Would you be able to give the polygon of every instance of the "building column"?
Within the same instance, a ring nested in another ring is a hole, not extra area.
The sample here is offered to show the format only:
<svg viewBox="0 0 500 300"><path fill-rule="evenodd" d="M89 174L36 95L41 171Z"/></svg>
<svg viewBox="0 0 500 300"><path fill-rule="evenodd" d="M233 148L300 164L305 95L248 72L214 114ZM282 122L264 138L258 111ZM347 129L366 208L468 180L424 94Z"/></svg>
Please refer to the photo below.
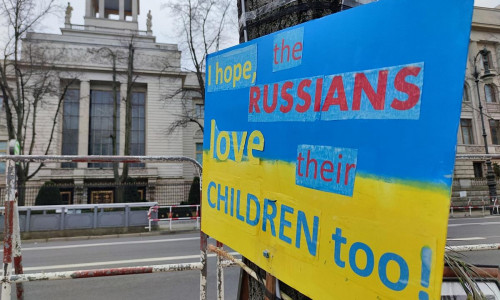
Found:
<svg viewBox="0 0 500 300"><path fill-rule="evenodd" d="M135 22L137 22L138 12L138 0L132 0L132 20Z"/></svg>
<svg viewBox="0 0 500 300"><path fill-rule="evenodd" d="M105 19L105 1L103 0L99 0L99 18L103 19L104 17Z"/></svg>
<svg viewBox="0 0 500 300"><path fill-rule="evenodd" d="M125 3L124 5L124 0L119 0L119 20L125 20L125 8L124 10Z"/></svg>
<svg viewBox="0 0 500 300"><path fill-rule="evenodd" d="M120 130L119 154L120 155L124 155L125 137L125 132L126 110L126 103L121 99L125 99L127 94L127 83L125 82L126 83L121 83L120 88L120 122L119 126Z"/></svg>
<svg viewBox="0 0 500 300"><path fill-rule="evenodd" d="M86 3L86 12L85 17L95 17L95 15L92 15L92 2L91 0L87 0Z"/></svg>
<svg viewBox="0 0 500 300"><path fill-rule="evenodd" d="M78 151L78 155L83 156L88 155L89 137L89 125L90 117L89 119L90 111L90 81L81 81L80 86L80 95L79 118L79 130ZM78 168L87 168L87 163L78 163Z"/></svg>

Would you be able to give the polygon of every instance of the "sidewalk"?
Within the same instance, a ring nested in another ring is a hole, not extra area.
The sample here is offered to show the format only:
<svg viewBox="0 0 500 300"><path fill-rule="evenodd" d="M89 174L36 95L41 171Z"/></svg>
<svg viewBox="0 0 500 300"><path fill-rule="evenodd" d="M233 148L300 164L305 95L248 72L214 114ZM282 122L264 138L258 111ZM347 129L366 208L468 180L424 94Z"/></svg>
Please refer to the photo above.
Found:
<svg viewBox="0 0 500 300"><path fill-rule="evenodd" d="M450 218L473 218L490 216L490 212L488 208L484 210L484 216L482 209L472 209L471 215L468 209L464 210L463 209L459 210L455 209L452 216L451 212L450 210L449 217Z"/></svg>

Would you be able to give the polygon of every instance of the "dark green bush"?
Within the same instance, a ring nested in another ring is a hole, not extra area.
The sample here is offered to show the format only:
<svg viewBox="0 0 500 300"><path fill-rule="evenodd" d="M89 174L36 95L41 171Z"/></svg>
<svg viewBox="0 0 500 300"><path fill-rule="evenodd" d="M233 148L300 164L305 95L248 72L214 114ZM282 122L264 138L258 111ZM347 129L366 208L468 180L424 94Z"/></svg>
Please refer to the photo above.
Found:
<svg viewBox="0 0 500 300"><path fill-rule="evenodd" d="M125 185L118 188L122 188L124 193L123 196L123 202L129 203L132 202L142 202L145 200L141 200L141 198L137 188L136 181L132 178L129 177L126 181Z"/></svg>
<svg viewBox="0 0 500 300"><path fill-rule="evenodd" d="M62 200L59 188L55 185L55 183L51 181L48 181L43 184L38 193L35 202L36 207L37 206L54 205L63 205Z"/></svg>
<svg viewBox="0 0 500 300"><path fill-rule="evenodd" d="M195 205L200 204L200 182L199 177L195 177L191 185L189 193L188 202L187 204L191 205Z"/></svg>

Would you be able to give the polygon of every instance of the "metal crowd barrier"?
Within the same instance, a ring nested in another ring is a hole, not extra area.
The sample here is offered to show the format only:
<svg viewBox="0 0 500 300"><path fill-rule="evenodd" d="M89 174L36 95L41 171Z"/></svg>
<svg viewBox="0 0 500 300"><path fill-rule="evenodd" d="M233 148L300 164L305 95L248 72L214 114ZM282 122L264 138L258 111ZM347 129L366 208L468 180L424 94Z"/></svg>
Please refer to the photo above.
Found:
<svg viewBox="0 0 500 300"><path fill-rule="evenodd" d="M62 272L23 274L22 267L22 254L19 220L19 211L16 196L16 183L15 166L16 162L103 162L151 163L191 163L195 168L200 178L200 186L201 188L202 167L196 160L186 157L148 156L39 156L17 155L0 156L0 161L6 161L6 185L4 241L3 266L3 275L1 281L1 299L11 299L11 285L16 284L18 299L22 299L24 292L22 282L50 280L77 279L82 278L165 272L172 272L190 270L200 270L200 300L206 299L207 295L207 235L200 231L200 262L146 266L89 270L82 270ZM224 296L218 290L218 297Z"/></svg>
<svg viewBox="0 0 500 300"><path fill-rule="evenodd" d="M497 198L492 199L492 204L486 203L490 200L485 201L485 197L479 198L479 200L475 200L471 196L468 200L466 205L457 205L452 202L450 206L450 213L453 218L455 210L465 210L466 212L466 217L467 215L467 210L468 212L468 216L472 216L472 210L475 209L481 209L482 211L482 215L485 216L485 212L486 210L490 210L492 214L499 214L499 208L500 206ZM480 204L473 204L473 201L480 202Z"/></svg>
<svg viewBox="0 0 500 300"><path fill-rule="evenodd" d="M148 216L148 227L150 232L152 229L152 222L165 221L169 221L169 226L170 232L172 229L172 221L192 220L196 220L196 228L199 229L200 227L200 205L167 205L163 206L156 205L149 207ZM187 217L173 217L173 208L188 208L190 207L196 207L195 216ZM158 216L159 212L161 208L167 208L169 212L167 218L162 218Z"/></svg>

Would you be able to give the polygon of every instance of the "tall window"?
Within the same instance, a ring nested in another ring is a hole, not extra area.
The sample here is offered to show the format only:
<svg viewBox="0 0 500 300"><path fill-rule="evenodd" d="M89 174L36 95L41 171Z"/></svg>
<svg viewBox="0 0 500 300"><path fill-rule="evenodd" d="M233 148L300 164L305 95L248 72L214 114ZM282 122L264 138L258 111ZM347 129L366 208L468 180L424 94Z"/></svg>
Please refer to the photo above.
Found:
<svg viewBox="0 0 500 300"><path fill-rule="evenodd" d="M498 145L500 144L500 120L489 120L490 129L492 141L493 144Z"/></svg>
<svg viewBox="0 0 500 300"><path fill-rule="evenodd" d="M65 96L63 107L63 119L62 142L62 149L61 151L62 155L78 155L79 121L79 89L68 89ZM76 163L70 162L65 162L61 164L61 168L76 168Z"/></svg>
<svg viewBox="0 0 500 300"><path fill-rule="evenodd" d="M497 102L496 95L496 91L492 84L486 84L484 88L485 92L486 102L489 103Z"/></svg>
<svg viewBox="0 0 500 300"><path fill-rule="evenodd" d="M466 85L464 85L463 90L463 96L462 101L465 102L469 102L470 100L468 93L468 90Z"/></svg>
<svg viewBox="0 0 500 300"><path fill-rule="evenodd" d="M474 143L472 127L472 120L470 119L461 119L460 122L461 131L462 141L463 144L472 144Z"/></svg>
<svg viewBox="0 0 500 300"><path fill-rule="evenodd" d="M483 169L482 162L473 162L474 176L476 178L482 178L483 176Z"/></svg>
<svg viewBox="0 0 500 300"><path fill-rule="evenodd" d="M5 155L7 154L7 150L8 146L6 141L0 141L0 155ZM0 174L5 174L5 169L6 167L5 162L0 162Z"/></svg>
<svg viewBox="0 0 500 300"><path fill-rule="evenodd" d="M132 121L130 151L131 155L141 156L145 155L145 93L142 92L132 93ZM146 165L143 163L135 163L129 165L132 167L143 167Z"/></svg>
<svg viewBox="0 0 500 300"><path fill-rule="evenodd" d="M89 151L89 155L113 155L112 149L113 121L113 91L105 91L91 90L90 117ZM119 119L120 111L119 109L120 101L117 102L118 107L116 116L117 118L117 130L116 134L117 142L117 151L119 148L119 142L120 124ZM94 168L105 168L112 167L112 163L89 163L89 167ZM118 93L117 97L118 101L120 98Z"/></svg>
<svg viewBox="0 0 500 300"><path fill-rule="evenodd" d="M195 104L195 116L198 118L204 118L204 105L200 103L199 104Z"/></svg>
<svg viewBox="0 0 500 300"><path fill-rule="evenodd" d="M491 51L488 55L482 57L483 61L483 66L485 70L489 69L490 70L493 68L491 55Z"/></svg>
<svg viewBox="0 0 500 300"><path fill-rule="evenodd" d="M196 161L197 161L201 164L202 164L203 156L203 143L196 143L195 153Z"/></svg>

